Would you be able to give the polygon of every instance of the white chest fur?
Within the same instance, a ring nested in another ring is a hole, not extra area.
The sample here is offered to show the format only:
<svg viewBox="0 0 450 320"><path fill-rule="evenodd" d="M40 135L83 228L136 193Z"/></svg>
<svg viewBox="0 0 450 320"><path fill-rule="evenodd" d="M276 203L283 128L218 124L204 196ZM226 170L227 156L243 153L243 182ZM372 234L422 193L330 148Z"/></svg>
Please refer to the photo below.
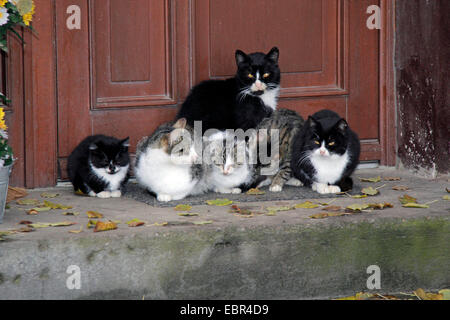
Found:
<svg viewBox="0 0 450 320"><path fill-rule="evenodd" d="M316 171L315 177L314 178L317 182L327 184L335 184L341 178L349 160L348 152L346 152L342 155L338 155L334 154L326 157L318 155L312 155L310 158L311 163L314 167Z"/></svg>
<svg viewBox="0 0 450 320"><path fill-rule="evenodd" d="M275 88L277 89L266 90L265 93L260 96L259 96L266 106L272 109L272 110L276 110L277 106L277 102L279 94L279 88Z"/></svg>
<svg viewBox="0 0 450 320"><path fill-rule="evenodd" d="M103 181L108 184L107 185L107 190L109 191L113 191L120 190L121 184L123 180L124 180L126 176L128 171L129 165L122 167L120 167L119 171L113 175L107 173L105 168L98 168L94 167L91 163L91 168L94 173Z"/></svg>

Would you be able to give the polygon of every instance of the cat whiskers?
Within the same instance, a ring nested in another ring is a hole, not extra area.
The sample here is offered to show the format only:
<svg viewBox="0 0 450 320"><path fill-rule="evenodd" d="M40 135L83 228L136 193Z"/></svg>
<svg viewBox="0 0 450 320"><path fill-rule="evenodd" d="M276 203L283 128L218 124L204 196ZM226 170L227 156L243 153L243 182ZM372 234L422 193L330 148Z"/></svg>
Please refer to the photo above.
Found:
<svg viewBox="0 0 450 320"><path fill-rule="evenodd" d="M239 91L238 96L237 94L238 100L239 104L240 103L244 100L246 96L251 94L251 92L250 87L247 87Z"/></svg>
<svg viewBox="0 0 450 320"><path fill-rule="evenodd" d="M311 152L307 151L306 151L302 153L302 155L297 162L297 166L301 166L306 160L308 160L311 154Z"/></svg>

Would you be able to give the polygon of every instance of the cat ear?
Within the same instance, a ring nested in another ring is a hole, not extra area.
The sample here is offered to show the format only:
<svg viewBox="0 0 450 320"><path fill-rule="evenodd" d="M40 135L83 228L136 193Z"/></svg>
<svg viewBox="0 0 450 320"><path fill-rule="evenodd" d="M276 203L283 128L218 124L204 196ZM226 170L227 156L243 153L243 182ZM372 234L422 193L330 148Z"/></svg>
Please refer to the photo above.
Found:
<svg viewBox="0 0 450 320"><path fill-rule="evenodd" d="M186 118L181 118L176 121L176 122L173 126L173 128L178 129L184 129L186 126L187 122Z"/></svg>
<svg viewBox="0 0 450 320"><path fill-rule="evenodd" d="M91 143L89 147L89 148L90 151L94 151L98 149L98 147L95 143Z"/></svg>
<svg viewBox="0 0 450 320"><path fill-rule="evenodd" d="M244 52L240 50L236 50L235 55L236 63L238 67L240 63L245 62L248 58L248 57Z"/></svg>
<svg viewBox="0 0 450 320"><path fill-rule="evenodd" d="M278 64L279 54L279 49L277 47L273 47L266 56L269 60L276 64Z"/></svg>
<svg viewBox="0 0 450 320"><path fill-rule="evenodd" d="M336 129L337 127L340 131L344 131L348 128L348 124L345 119L341 119L341 121L340 119L336 125Z"/></svg>
<svg viewBox="0 0 450 320"><path fill-rule="evenodd" d="M318 122L311 116L309 116L308 119L309 126L312 128L316 128L318 126Z"/></svg>
<svg viewBox="0 0 450 320"><path fill-rule="evenodd" d="M121 145L124 147L126 147L126 148L130 146L130 138L128 137L126 138L125 139L121 141Z"/></svg>

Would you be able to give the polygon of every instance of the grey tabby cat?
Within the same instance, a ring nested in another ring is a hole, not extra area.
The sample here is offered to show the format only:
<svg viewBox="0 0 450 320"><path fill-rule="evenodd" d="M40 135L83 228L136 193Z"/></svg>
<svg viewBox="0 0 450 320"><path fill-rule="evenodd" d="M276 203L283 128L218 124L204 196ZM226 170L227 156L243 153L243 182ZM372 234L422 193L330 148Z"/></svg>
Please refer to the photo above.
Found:
<svg viewBox="0 0 450 320"><path fill-rule="evenodd" d="M278 109L272 113L270 117L264 118L257 128L258 132L258 139L259 145L267 145L269 149L280 151L272 156L272 162L270 166L279 165L273 170L269 170L269 164L263 165L259 164L259 168L260 176L257 183L258 188L268 185L271 192L281 192L285 184L296 186L301 186L302 184L299 180L293 177L291 166L292 150L293 139L304 124L304 119L294 111L286 109ZM271 130L276 129L279 133L279 141L272 141ZM269 175L262 175L267 170L272 171ZM267 130L267 135L261 134L261 130Z"/></svg>

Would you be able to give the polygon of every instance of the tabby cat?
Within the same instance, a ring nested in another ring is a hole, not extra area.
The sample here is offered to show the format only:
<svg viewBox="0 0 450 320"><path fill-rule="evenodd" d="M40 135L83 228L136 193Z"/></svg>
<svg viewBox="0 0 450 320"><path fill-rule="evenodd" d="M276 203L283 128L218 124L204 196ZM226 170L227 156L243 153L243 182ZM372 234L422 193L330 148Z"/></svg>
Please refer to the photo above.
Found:
<svg viewBox="0 0 450 320"><path fill-rule="evenodd" d="M292 148L293 140L296 135L304 124L304 119L294 111L286 109L278 109L271 116L266 118L258 125L257 129L259 133L258 137L259 146L263 145L267 145L269 150L279 150L279 152L274 154L267 155L271 157L271 166L275 165L275 171L269 168L268 164L263 165L259 164L259 170L260 174L264 174L265 169L273 172L268 176L262 175L259 178L260 181L257 186L259 188L270 184L269 190L273 192L281 192L285 184L296 186L302 185L301 182L293 177L291 168ZM272 141L271 130L278 130L279 136L278 140ZM267 135L260 133L267 132Z"/></svg>

